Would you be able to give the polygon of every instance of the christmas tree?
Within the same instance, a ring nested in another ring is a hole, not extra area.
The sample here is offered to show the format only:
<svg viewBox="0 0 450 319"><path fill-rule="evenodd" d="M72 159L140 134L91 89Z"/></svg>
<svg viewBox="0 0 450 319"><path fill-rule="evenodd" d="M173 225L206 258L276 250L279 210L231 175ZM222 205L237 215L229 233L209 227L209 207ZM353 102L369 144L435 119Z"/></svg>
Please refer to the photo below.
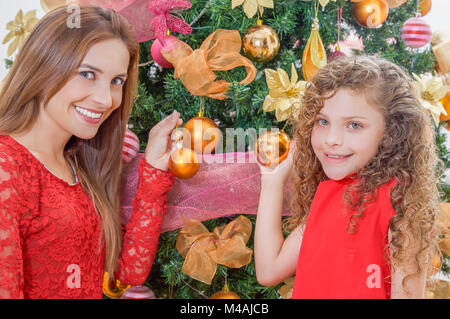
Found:
<svg viewBox="0 0 450 319"><path fill-rule="evenodd" d="M175 79L173 69L160 67L152 61L151 49L152 41L141 43L141 61L148 62L143 64L140 74L139 96L130 119L131 128L141 139L141 151L145 150L148 129L166 116L174 109L180 112L184 121L196 116L200 108L205 105L205 115L215 121L224 134L226 128L253 128L257 129L277 127L281 129L284 123L277 121L274 112L263 112L262 107L268 91L264 70L280 68L289 72L292 63L296 66L297 72L301 74L302 56L310 34L315 12L315 1L284 0L274 2L273 8L265 8L261 20L275 31L281 41L278 53L272 60L265 62L253 61L257 71L256 79L251 83L243 86L237 83L246 76L244 67L225 72L217 72L219 78L232 83L226 94L228 98L220 100L192 95L179 79ZM319 33L328 55L333 54L339 37L341 41L352 33L354 39L364 39L362 50L352 50L351 54L375 54L385 58L403 67L411 74L421 74L435 71L435 58L429 46L420 50L408 48L401 39L402 24L417 13L419 0L411 0L398 7L390 9L386 21L376 28L369 28L358 24L353 13L354 4L347 0L319 1L327 5L318 9ZM184 275L181 270L184 260L175 247L178 230L161 234L157 255L147 282L158 296L166 298L205 298L222 289L226 280L230 290L235 292L242 298L280 298L279 290L283 283L273 287L260 286L256 280L254 262L236 270L219 265L211 286ZM258 14L249 18L240 5L232 9L232 0L192 0L192 8L183 12L184 20L191 25L193 30L192 34L175 34L178 38L196 50L210 34L219 29L238 30L242 38L250 28L257 24ZM445 136L436 128L438 144L447 169L449 165L448 153L445 145ZM230 218L216 218L203 223L211 232L215 227L229 223ZM440 186L443 193L442 200L449 201L449 187L442 181ZM448 256L441 269L448 271ZM253 248L253 236L248 243L248 247ZM248 216L254 226L255 216ZM226 150L215 150L221 152Z"/></svg>

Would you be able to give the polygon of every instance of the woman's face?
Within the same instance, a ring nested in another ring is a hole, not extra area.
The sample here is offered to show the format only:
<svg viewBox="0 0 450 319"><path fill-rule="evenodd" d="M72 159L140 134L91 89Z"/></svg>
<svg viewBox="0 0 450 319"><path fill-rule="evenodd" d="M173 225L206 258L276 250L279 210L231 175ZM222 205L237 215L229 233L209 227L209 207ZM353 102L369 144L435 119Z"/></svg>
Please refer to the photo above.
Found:
<svg viewBox="0 0 450 319"><path fill-rule="evenodd" d="M81 64L74 74L61 90L57 92L41 110L42 116L47 117L45 125L54 125L55 131L62 130L70 136L74 135L82 139L90 139L95 136L100 126L112 112L120 106L122 101L123 87L127 78L127 73L129 62L129 52L122 40L112 39L97 43L90 48Z"/></svg>
<svg viewBox="0 0 450 319"><path fill-rule="evenodd" d="M384 119L382 114L377 107L370 105L363 94L358 94L351 90L347 89L340 89L332 98L325 100L324 105L317 116L315 124L313 128L311 139L312 146L315 154L321 163L323 170L329 179L339 180L355 173L366 165L376 152L384 131Z"/></svg>

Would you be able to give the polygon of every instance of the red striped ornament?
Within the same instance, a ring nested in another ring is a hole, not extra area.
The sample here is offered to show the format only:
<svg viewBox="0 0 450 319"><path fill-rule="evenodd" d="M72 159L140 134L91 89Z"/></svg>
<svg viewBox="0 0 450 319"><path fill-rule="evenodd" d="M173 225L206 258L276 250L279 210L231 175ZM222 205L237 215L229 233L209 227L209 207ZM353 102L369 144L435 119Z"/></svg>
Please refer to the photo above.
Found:
<svg viewBox="0 0 450 319"><path fill-rule="evenodd" d="M413 48L419 48L424 46L431 41L432 34L431 27L425 22L421 19L417 17L414 17L409 19L403 24L402 29L402 35L401 37L406 46Z"/></svg>
<svg viewBox="0 0 450 319"><path fill-rule="evenodd" d="M123 160L128 163L135 157L139 151L140 145L138 137L130 129L126 129L124 140L123 150L122 155Z"/></svg>

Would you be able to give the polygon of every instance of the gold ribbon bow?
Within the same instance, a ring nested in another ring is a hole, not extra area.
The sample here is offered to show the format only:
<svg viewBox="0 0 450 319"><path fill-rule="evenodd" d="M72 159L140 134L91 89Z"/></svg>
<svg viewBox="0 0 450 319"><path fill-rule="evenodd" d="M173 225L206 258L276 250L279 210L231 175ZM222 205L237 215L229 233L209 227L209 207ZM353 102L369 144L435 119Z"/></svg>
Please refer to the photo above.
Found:
<svg viewBox="0 0 450 319"><path fill-rule="evenodd" d="M179 78L191 94L199 96L206 96L217 99L226 99L225 91L232 84L224 80L214 81L217 77L212 71L226 71L241 66L245 67L247 75L239 84L248 84L253 81L256 75L256 69L252 62L240 54L241 46L241 38L237 30L225 30L219 29L207 37L198 50L194 50L187 44L180 40L176 39L163 47L160 53L175 67L174 77Z"/></svg>
<svg viewBox="0 0 450 319"><path fill-rule="evenodd" d="M252 256L252 250L246 246L251 234L252 228L251 220L242 215L225 226L216 227L212 233L198 220L183 218L185 226L181 229L177 238L176 247L185 260L181 271L186 275L210 285L217 269L217 263L232 268L239 268L250 263Z"/></svg>

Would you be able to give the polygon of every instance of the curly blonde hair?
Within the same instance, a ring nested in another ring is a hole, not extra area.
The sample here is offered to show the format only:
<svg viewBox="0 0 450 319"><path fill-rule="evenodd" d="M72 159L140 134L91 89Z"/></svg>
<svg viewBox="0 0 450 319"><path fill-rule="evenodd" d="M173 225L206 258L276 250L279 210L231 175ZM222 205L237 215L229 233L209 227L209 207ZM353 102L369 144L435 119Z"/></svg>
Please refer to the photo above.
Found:
<svg viewBox="0 0 450 319"><path fill-rule="evenodd" d="M378 187L394 179L398 181L391 191L391 203L397 214L390 220L389 227L392 237L388 246L392 251L391 258L387 257L393 265L403 265L414 260L417 266L417 275L421 272L420 260L429 260L437 251L437 238L438 234L435 222L440 212L440 196L437 185L440 175L443 171L443 162L440 160L435 142L435 135L429 116L420 104L409 76L398 66L386 60L371 56L340 57L318 71L306 88L302 103L302 109L298 117L294 119L293 140L297 146L294 154L295 178L294 188L296 192L292 199L292 215L284 222L285 229L289 231L298 225L305 224L317 187L320 182L328 179L314 153L311 143L311 136L318 112L322 109L325 100L330 98L340 89L350 89L360 94L364 94L370 104L377 105L384 118L385 130L375 155L357 174L358 182L347 188L344 195L344 199L354 213L349 220L347 232L357 232L358 220L364 215L365 203L376 197ZM415 257L408 254L409 248L414 247L418 248ZM403 281L403 287L407 278L415 274L409 274ZM352 199L351 193L356 194L356 198Z"/></svg>

